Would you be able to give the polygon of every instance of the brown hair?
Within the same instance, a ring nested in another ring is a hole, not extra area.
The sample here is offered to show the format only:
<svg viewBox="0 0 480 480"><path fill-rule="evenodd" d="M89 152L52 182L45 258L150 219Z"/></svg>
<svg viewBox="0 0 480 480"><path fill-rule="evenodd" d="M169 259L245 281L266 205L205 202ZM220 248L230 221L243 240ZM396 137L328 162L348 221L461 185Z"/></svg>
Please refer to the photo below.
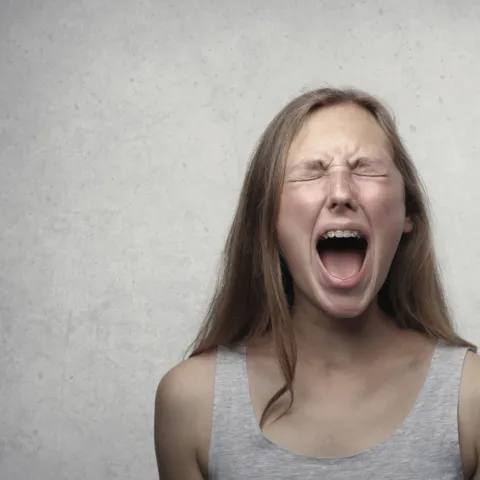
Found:
<svg viewBox="0 0 480 480"><path fill-rule="evenodd" d="M283 108L271 122L261 137L250 162L244 181L237 210L225 246L221 273L214 296L209 306L204 323L193 344L192 357L221 345L231 346L270 333L274 344L278 363L285 381L284 385L267 403L260 422L262 426L275 403L287 392L291 398L287 411L293 403L293 384L296 362L296 349L290 317L290 309L293 303L293 282L287 266L281 257L277 238L276 227L286 159L290 145L304 123L314 111L324 107L345 103L354 103L371 113L385 132L392 145L395 163L404 180L406 212L413 220L413 232L403 237L394 258L386 280L377 297L379 306L403 328L413 329L450 344L476 348L456 334L451 320L436 261L425 193L418 173L401 140L393 117L382 103L374 97L359 90L326 88L308 92L296 98Z"/></svg>

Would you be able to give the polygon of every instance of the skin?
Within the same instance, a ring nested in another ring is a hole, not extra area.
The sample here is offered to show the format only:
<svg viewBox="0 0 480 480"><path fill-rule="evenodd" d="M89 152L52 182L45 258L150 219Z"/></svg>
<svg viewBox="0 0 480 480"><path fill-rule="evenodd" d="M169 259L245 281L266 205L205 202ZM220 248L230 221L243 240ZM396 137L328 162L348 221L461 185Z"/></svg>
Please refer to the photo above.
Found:
<svg viewBox="0 0 480 480"><path fill-rule="evenodd" d="M313 114L291 146L287 161L285 184L283 190L277 227L280 245L293 276L296 287L296 308L306 316L330 318L348 318L372 315L372 310L366 311L383 283L402 234L408 234L412 229L412 223L405 213L403 180L393 161L391 148L384 132L369 113L356 105L342 105L323 109ZM340 227L354 221L368 231L371 257L368 263L368 273L362 282L354 288L347 289L331 287L322 274L316 249L318 234L333 225Z"/></svg>
<svg viewBox="0 0 480 480"><path fill-rule="evenodd" d="M295 402L289 414L274 422L268 421L262 433L275 443L299 454L322 457L348 456L370 448L383 441L400 426L412 407L427 374L434 347L432 340L415 332L401 330L377 307L376 296L385 279L400 238L412 232L412 223L405 213L402 178L395 166L387 137L371 115L356 105L346 104L322 109L311 116L292 144L289 152L277 226L280 246L294 279L295 301L292 316L298 350L297 372L294 386ZM215 353L207 353L187 360L169 371L161 381L157 391L155 410L155 444L160 476L164 480L207 478L208 457L212 417ZM352 287L346 288L332 282L319 263L315 240L326 225L356 222L369 232L369 251L364 276ZM480 446L480 357L468 352L463 371L459 410L460 445L465 478L480 480L478 470ZM253 408L258 421L267 401L283 383L272 343L268 338L250 342L247 349L247 366ZM280 412L285 405L284 399L277 406Z"/></svg>

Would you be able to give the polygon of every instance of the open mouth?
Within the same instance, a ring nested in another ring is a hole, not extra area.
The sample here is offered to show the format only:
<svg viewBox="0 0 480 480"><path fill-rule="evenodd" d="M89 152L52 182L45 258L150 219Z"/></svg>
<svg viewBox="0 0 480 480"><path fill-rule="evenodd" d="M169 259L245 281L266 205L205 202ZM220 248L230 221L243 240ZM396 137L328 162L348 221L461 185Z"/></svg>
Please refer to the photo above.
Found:
<svg viewBox="0 0 480 480"><path fill-rule="evenodd" d="M328 231L317 241L317 251L321 262L328 273L333 277L344 280L354 277L360 272L364 263L368 246L368 242L364 235L357 231Z"/></svg>

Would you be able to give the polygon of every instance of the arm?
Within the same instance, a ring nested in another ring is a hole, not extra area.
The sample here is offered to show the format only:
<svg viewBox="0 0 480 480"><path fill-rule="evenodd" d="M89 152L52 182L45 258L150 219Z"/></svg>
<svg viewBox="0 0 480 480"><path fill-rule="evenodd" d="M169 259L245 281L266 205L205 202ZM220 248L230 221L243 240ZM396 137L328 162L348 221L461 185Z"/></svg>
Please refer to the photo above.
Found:
<svg viewBox="0 0 480 480"><path fill-rule="evenodd" d="M475 439L474 443L475 461L475 473L472 478L472 480L480 480L480 390L477 386L476 404L477 408L476 407L475 426ZM480 384L480 368L480 363L477 358L477 366L476 385Z"/></svg>
<svg viewBox="0 0 480 480"><path fill-rule="evenodd" d="M480 480L480 356L468 351L466 356L462 376L460 392L459 420L460 449L462 456L462 462L464 470L464 478L472 480Z"/></svg>
<svg viewBox="0 0 480 480"><path fill-rule="evenodd" d="M204 480L197 459L195 441L195 409L188 397L188 390L185 386L182 378L182 372L176 367L165 375L158 387L155 402L154 436L156 456L160 480Z"/></svg>
<svg viewBox="0 0 480 480"><path fill-rule="evenodd" d="M479 455L480 447L480 433L477 432L476 436L475 455L475 467L476 469L474 475L470 478L473 480L480 480L480 453Z"/></svg>
<svg viewBox="0 0 480 480"><path fill-rule="evenodd" d="M214 381L216 362L216 353L210 352L188 359L168 372L160 382L157 391L155 403L155 422L154 426L155 448L159 473L161 480L202 480L208 477L208 459L212 421Z"/></svg>

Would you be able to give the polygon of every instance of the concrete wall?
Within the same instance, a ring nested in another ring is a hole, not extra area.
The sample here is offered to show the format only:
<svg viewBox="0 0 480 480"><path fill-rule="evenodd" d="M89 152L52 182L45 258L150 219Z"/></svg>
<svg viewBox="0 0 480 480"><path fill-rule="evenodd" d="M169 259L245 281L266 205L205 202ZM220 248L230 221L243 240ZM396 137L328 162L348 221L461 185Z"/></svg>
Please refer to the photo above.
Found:
<svg viewBox="0 0 480 480"><path fill-rule="evenodd" d="M361 87L386 99L397 113L400 129L426 181L432 201L438 247L454 315L462 333L480 344L478 273L480 266L480 3L476 0L329 1L245 0L155 0L0 0L0 479L5 480L90 480L156 478L152 433L153 399L158 379L177 361L198 327L215 279L216 265L237 198L247 159L262 129L283 104L303 89L327 85Z"/></svg>

